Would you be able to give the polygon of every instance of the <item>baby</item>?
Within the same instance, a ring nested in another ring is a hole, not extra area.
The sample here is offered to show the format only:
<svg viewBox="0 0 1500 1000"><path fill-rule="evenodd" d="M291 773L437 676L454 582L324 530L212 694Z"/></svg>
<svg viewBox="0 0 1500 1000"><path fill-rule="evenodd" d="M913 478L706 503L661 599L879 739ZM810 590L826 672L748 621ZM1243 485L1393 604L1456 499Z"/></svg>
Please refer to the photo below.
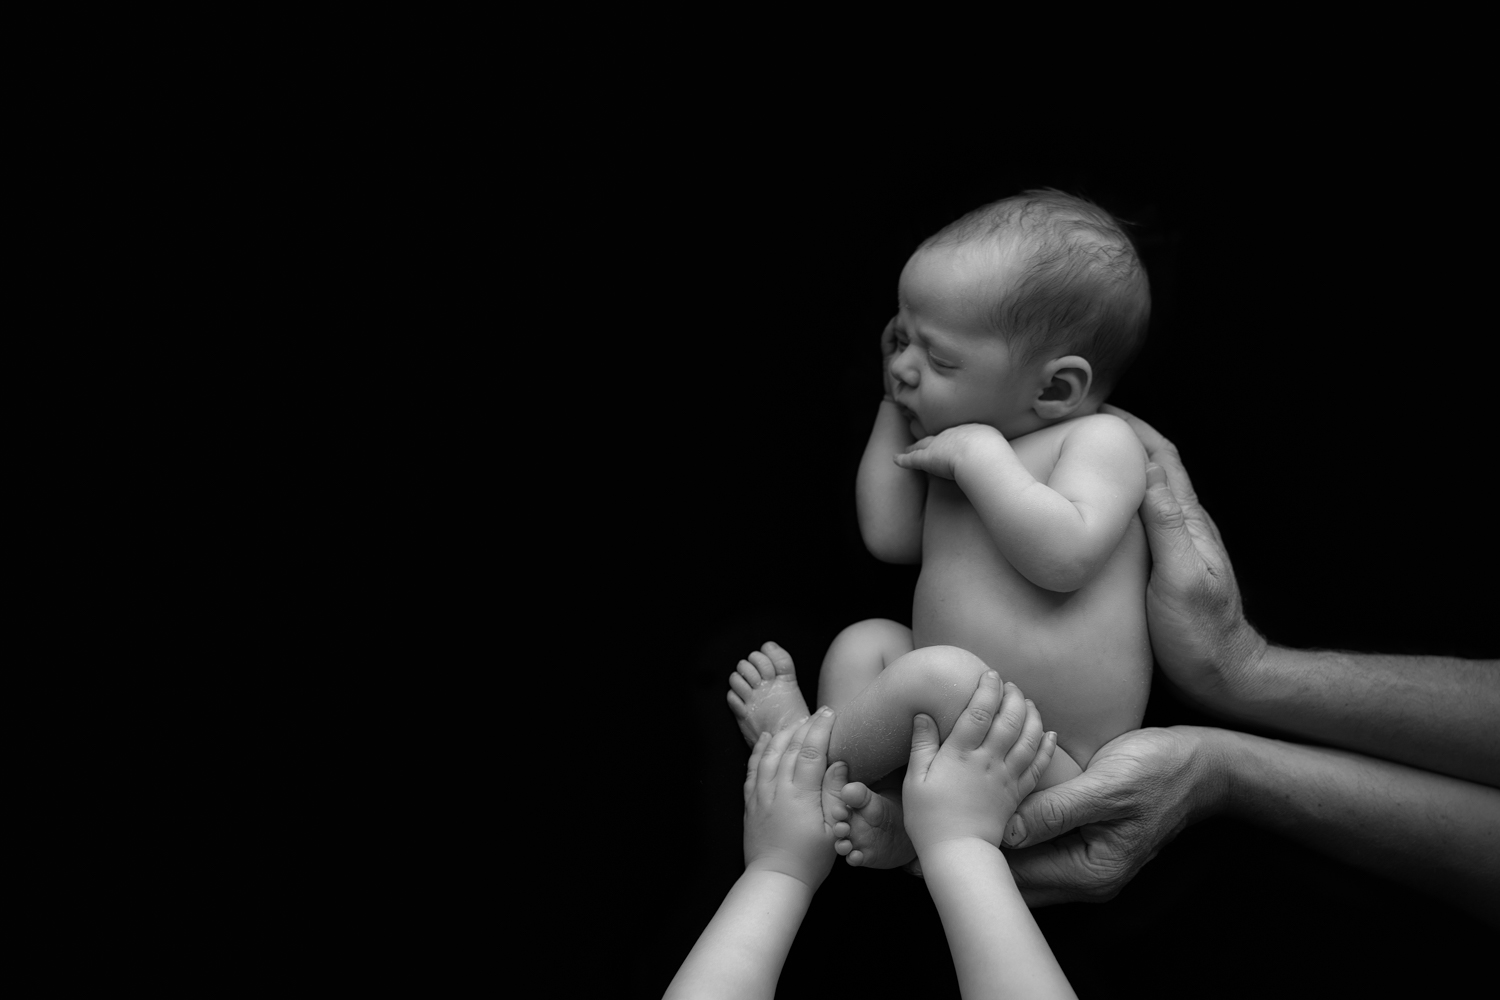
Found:
<svg viewBox="0 0 1500 1000"><path fill-rule="evenodd" d="M893 868L915 857L902 823L898 781L888 788L869 785L905 763L915 713L930 714L946 736L987 667L1024 690L1056 734L1057 749L1038 788L1078 775L1102 744L1141 724L1153 666L1143 606L1150 556L1136 512L1145 491L1145 454L1125 422L1097 411L1144 340L1150 302L1147 276L1128 236L1107 211L1056 190L1037 190L987 205L956 221L923 243L906 263L898 287L899 310L882 335L886 390L858 472L855 495L861 534L870 552L882 561L921 564L910 629L890 620L868 620L843 630L824 657L818 701L836 711L829 759L847 761L850 781L839 793L850 810L837 846L851 864ZM748 742L809 717L789 654L769 642L738 665L727 699Z"/></svg>

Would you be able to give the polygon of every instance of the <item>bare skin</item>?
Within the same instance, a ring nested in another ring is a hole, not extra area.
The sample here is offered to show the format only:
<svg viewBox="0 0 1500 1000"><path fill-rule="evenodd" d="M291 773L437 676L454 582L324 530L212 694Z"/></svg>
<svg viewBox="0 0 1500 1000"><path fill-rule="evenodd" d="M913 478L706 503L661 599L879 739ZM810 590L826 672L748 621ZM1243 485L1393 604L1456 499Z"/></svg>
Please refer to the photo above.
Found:
<svg viewBox="0 0 1500 1000"><path fill-rule="evenodd" d="M917 855L906 833L901 806L899 773L883 784L879 780L901 769L909 757L914 716L920 713L932 717L945 738L968 704L980 677L990 668L968 651L949 646L932 646L903 653L851 697L845 688L833 688L828 706L836 712L830 743L829 789L839 798L833 807L835 850L856 866L887 868L908 865ZM810 714L798 688L792 656L772 641L743 660L731 678L727 701L749 745L753 747L761 734L801 723ZM1070 776L1081 772L1075 767L1059 772ZM837 640L829 655L837 655L840 645Z"/></svg>

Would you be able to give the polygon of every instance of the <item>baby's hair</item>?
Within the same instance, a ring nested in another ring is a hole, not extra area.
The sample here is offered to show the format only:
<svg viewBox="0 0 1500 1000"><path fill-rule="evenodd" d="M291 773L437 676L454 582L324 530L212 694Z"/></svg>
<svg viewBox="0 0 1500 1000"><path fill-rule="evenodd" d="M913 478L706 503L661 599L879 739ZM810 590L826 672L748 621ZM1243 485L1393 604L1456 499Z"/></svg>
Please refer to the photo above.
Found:
<svg viewBox="0 0 1500 1000"><path fill-rule="evenodd" d="M1150 294L1147 276L1135 247L1122 225L1109 212L1082 198L1051 188L1030 190L971 211L922 243L921 249L989 242L1020 265L1017 277L990 307L990 325L1018 351L1022 363L1073 352L1089 359L1095 377L1091 394L1108 395L1144 343L1150 314Z"/></svg>

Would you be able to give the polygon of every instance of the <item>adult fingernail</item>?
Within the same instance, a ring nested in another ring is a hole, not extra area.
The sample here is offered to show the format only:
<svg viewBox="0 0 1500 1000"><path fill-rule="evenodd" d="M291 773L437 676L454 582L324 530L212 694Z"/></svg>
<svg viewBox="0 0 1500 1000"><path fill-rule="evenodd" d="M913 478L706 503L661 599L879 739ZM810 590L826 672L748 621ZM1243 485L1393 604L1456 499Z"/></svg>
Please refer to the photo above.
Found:
<svg viewBox="0 0 1500 1000"><path fill-rule="evenodd" d="M1013 845L1017 844L1023 840L1025 835L1025 826L1023 820L1018 816L1013 816L1007 828L1005 836L1006 842Z"/></svg>

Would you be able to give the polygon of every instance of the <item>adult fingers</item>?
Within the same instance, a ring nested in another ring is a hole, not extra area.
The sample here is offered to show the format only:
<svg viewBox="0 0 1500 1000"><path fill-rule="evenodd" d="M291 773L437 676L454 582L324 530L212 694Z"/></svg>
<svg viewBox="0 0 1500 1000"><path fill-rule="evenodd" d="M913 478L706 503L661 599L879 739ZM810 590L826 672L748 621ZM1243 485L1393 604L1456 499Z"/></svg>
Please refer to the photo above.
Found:
<svg viewBox="0 0 1500 1000"><path fill-rule="evenodd" d="M833 719L833 711L825 706L809 719L801 750L796 756L792 774L792 782L801 789L819 790L828 766L827 754Z"/></svg>
<svg viewBox="0 0 1500 1000"><path fill-rule="evenodd" d="M1118 893L1120 885L1100 864L1090 859L1088 845L1080 835L1072 834L1059 840L1021 850L1006 850L1006 858L1014 880L1029 908L1067 902L1108 900Z"/></svg>
<svg viewBox="0 0 1500 1000"><path fill-rule="evenodd" d="M1188 523L1188 516L1171 487L1163 467L1150 463L1147 467L1147 489L1140 508L1142 519L1147 529L1149 544L1155 567L1193 567L1203 561L1194 541L1193 533Z"/></svg>
<svg viewBox="0 0 1500 1000"><path fill-rule="evenodd" d="M1001 706L1003 697L1014 685L1003 685L995 670L986 670L981 676L967 706L957 719L944 744L949 749L966 755L983 744L990 731L997 712ZM1016 700L1022 699L1016 688ZM1014 742L1014 733L1010 737L1010 742Z"/></svg>
<svg viewBox="0 0 1500 1000"><path fill-rule="evenodd" d="M1107 779L1085 772L1069 780L1033 793L1021 802L1006 829L1004 843L1012 847L1027 847L1050 840L1083 825L1113 818L1111 797Z"/></svg>
<svg viewBox="0 0 1500 1000"><path fill-rule="evenodd" d="M1127 411L1105 403L1100 409L1126 421L1146 449L1149 462L1161 466L1165 472L1171 489L1189 517L1205 516L1176 446L1152 426Z"/></svg>
<svg viewBox="0 0 1500 1000"><path fill-rule="evenodd" d="M938 751L940 743L939 735L935 722L926 714L917 714L913 720L912 748L909 759L908 776L914 775L919 778L926 775Z"/></svg>

